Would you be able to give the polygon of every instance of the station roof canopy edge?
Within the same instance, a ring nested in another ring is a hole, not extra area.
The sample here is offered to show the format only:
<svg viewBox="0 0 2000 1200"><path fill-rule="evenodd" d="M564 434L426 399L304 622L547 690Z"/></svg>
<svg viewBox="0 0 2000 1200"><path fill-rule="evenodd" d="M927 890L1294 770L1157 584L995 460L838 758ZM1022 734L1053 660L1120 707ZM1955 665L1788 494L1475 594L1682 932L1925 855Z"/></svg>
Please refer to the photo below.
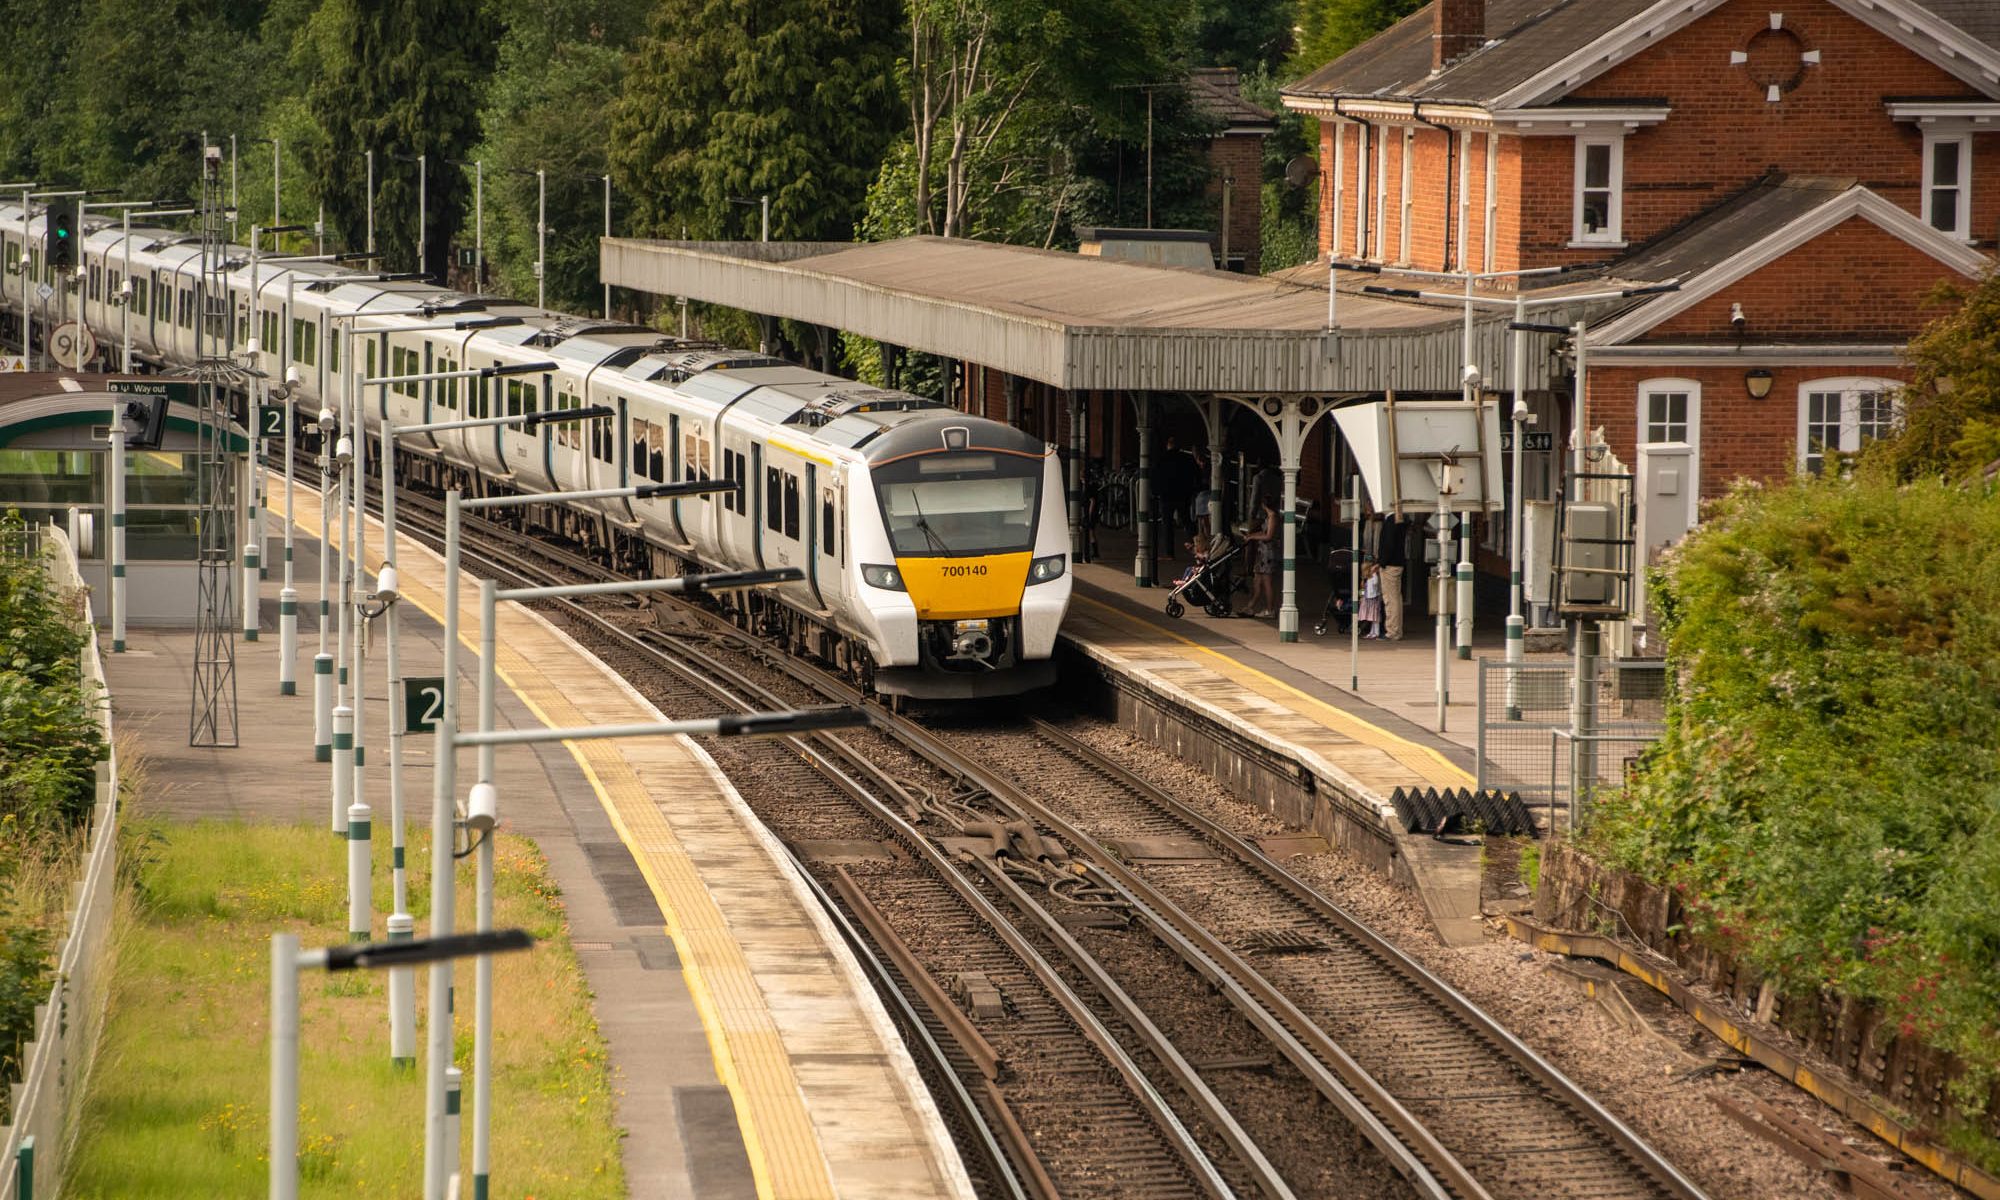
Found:
<svg viewBox="0 0 2000 1200"><path fill-rule="evenodd" d="M1326 285L1151 265L998 243L920 236L885 242L713 242L604 238L601 275L609 284L843 330L902 347L980 364L1067 390L1270 393L1458 392L1462 367L1462 308L1358 294L1368 277L1342 278L1337 305L1338 336L1328 336ZM1475 357L1497 387L1508 355L1507 311L1488 308L1475 320ZM1553 363L1545 352L1527 359L1529 388L1547 388ZM1576 315L1542 309L1536 320L1573 321Z"/></svg>

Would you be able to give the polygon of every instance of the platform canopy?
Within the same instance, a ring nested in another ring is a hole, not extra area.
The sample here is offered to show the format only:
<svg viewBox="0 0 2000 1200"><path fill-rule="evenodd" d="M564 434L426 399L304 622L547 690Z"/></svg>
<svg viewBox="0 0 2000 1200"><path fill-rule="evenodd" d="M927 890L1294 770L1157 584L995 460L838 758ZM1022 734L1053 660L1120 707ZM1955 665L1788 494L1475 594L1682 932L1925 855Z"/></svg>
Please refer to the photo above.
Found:
<svg viewBox="0 0 2000 1200"><path fill-rule="evenodd" d="M601 249L603 278L608 284L842 330L910 349L968 361L1071 391L1090 389L1198 393L1305 393L1458 392L1463 361L1461 308L1358 294L1372 276L1343 277L1337 305L1338 330L1329 333L1327 288L1226 272L1156 266L997 243L923 236L878 243L668 241L606 238ZM1507 313L1485 309L1474 325L1477 361L1497 367L1507 360ZM1550 357L1539 353L1528 363L1530 387L1548 387ZM1565 320L1563 313L1542 309L1537 320Z"/></svg>

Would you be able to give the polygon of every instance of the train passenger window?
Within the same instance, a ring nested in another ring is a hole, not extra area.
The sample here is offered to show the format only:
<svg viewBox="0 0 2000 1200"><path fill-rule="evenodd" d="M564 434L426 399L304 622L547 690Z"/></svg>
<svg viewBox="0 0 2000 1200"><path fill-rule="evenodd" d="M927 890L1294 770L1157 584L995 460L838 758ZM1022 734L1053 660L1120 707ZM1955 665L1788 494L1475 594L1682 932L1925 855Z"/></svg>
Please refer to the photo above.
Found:
<svg viewBox="0 0 2000 1200"><path fill-rule="evenodd" d="M191 289L181 288L178 294L179 310L178 325L184 329L193 329L193 294Z"/></svg>
<svg viewBox="0 0 2000 1200"><path fill-rule="evenodd" d="M656 481L665 482L666 476L665 429L656 423L648 423L648 455L651 478Z"/></svg>
<svg viewBox="0 0 2000 1200"><path fill-rule="evenodd" d="M6 273L12 274L17 272L21 256L21 247L19 243L7 239L4 243L4 266Z"/></svg>
<svg viewBox="0 0 2000 1200"><path fill-rule="evenodd" d="M342 334L337 327L329 330L328 342L329 358L329 371L337 376L340 370Z"/></svg>
<svg viewBox="0 0 2000 1200"><path fill-rule="evenodd" d="M503 415L512 416L519 416L522 411L522 386L519 380L510 378L506 386L506 407Z"/></svg>
<svg viewBox="0 0 2000 1200"><path fill-rule="evenodd" d="M100 267L94 266L88 268L88 296L91 301L101 300L102 290L102 273Z"/></svg>
<svg viewBox="0 0 2000 1200"><path fill-rule="evenodd" d="M133 297L133 307L136 314L143 316L148 315L150 306L151 276L142 276L134 280L135 287Z"/></svg>
<svg viewBox="0 0 2000 1200"><path fill-rule="evenodd" d="M316 363L316 344L317 326L307 320L295 318L293 322L293 358L303 365L311 366ZM371 345L370 368L367 374L374 375Z"/></svg>
<svg viewBox="0 0 2000 1200"><path fill-rule="evenodd" d="M782 496L781 473L778 469L766 467L765 511L768 528L774 532L782 530Z"/></svg>
<svg viewBox="0 0 2000 1200"><path fill-rule="evenodd" d="M800 536L801 498L798 477L787 473L783 476L784 492L784 525L783 532L786 537L797 540Z"/></svg>
<svg viewBox="0 0 2000 1200"><path fill-rule="evenodd" d="M647 456L647 431L651 423L643 420L633 420L631 429L632 445L630 461L632 474L649 479Z"/></svg>
<svg viewBox="0 0 2000 1200"><path fill-rule="evenodd" d="M838 543L835 538L835 511L832 488L822 489L820 545L821 553L830 556L836 555Z"/></svg>

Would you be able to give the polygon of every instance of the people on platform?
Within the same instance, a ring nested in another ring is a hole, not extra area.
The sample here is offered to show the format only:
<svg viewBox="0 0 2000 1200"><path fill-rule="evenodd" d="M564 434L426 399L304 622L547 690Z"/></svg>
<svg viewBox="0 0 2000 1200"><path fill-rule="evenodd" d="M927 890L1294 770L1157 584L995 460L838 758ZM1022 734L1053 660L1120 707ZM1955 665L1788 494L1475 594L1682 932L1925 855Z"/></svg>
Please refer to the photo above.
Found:
<svg viewBox="0 0 2000 1200"><path fill-rule="evenodd" d="M1192 499L1201 486L1202 477L1194 457L1189 451L1179 447L1176 438L1170 435L1166 439L1158 471L1160 505L1158 511L1162 536L1161 544L1168 548L1169 557L1174 557L1174 549L1177 545L1176 526L1180 522L1188 519L1188 510Z"/></svg>
<svg viewBox="0 0 2000 1200"><path fill-rule="evenodd" d="M1267 491L1259 495L1256 525L1244 537L1252 546L1252 574L1251 617L1261 619L1273 616L1276 605L1276 580L1278 567L1277 540L1280 524L1276 497Z"/></svg>
<svg viewBox="0 0 2000 1200"><path fill-rule="evenodd" d="M1404 601L1403 578L1408 559L1407 552L1408 529L1406 523L1392 515L1386 515L1373 527L1372 546L1367 547L1377 564L1383 616L1380 634L1386 640L1402 640L1404 633Z"/></svg>
<svg viewBox="0 0 2000 1200"><path fill-rule="evenodd" d="M1362 636L1370 640L1379 639L1383 636L1383 594L1380 566L1371 560L1363 566L1363 595L1356 619L1368 629Z"/></svg>

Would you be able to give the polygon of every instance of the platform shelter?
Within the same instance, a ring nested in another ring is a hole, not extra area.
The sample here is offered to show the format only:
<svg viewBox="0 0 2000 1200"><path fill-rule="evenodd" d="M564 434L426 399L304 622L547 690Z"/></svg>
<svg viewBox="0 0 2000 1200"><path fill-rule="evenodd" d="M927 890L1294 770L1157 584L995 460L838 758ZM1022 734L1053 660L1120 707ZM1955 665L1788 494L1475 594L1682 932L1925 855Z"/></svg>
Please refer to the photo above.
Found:
<svg viewBox="0 0 2000 1200"><path fill-rule="evenodd" d="M192 382L158 377L132 379L103 375L0 373L0 516L13 510L28 524L57 524L71 532L95 617L122 632L122 624L171 627L195 625L199 534L196 471L200 415ZM123 471L115 471L114 435L138 434L154 395L168 399L157 446L122 450ZM229 451L241 455L246 448L245 430L233 422L228 429ZM113 592L124 591L124 623L113 619Z"/></svg>
<svg viewBox="0 0 2000 1200"><path fill-rule="evenodd" d="M923 236L878 243L792 242L744 243L604 238L600 259L605 282L675 301L724 305L758 315L769 339L781 320L805 327L806 355L830 367L837 334L879 341L890 385L905 351L936 355L950 362L950 393L955 406L1015 425L1065 448L1074 552L1088 557L1084 515L1085 463L1137 466L1131 497L1138 537L1133 576L1144 587L1157 579L1153 476L1165 436L1208 449L1209 488L1223 498L1230 522L1247 519L1264 487L1281 487L1284 524L1282 639L1297 637L1296 581L1302 521L1336 539L1340 499L1352 495L1353 457L1326 416L1335 406L1398 397L1461 396L1468 353L1489 389L1513 379L1511 312L1481 305L1466 329L1465 306L1394 298L1364 292L1382 276L1343 272L1330 290L1324 265L1263 277L1154 265L977 241ZM1536 439L1522 489L1507 480L1508 501L1549 499L1560 473L1556 447L1568 430L1568 363L1541 337L1523 358L1524 394L1548 437ZM1479 532L1482 569L1505 580L1507 522L1491 519ZM1535 320L1565 324L1607 310L1605 305L1539 306ZM1406 581L1415 600L1423 587L1414 570Z"/></svg>

